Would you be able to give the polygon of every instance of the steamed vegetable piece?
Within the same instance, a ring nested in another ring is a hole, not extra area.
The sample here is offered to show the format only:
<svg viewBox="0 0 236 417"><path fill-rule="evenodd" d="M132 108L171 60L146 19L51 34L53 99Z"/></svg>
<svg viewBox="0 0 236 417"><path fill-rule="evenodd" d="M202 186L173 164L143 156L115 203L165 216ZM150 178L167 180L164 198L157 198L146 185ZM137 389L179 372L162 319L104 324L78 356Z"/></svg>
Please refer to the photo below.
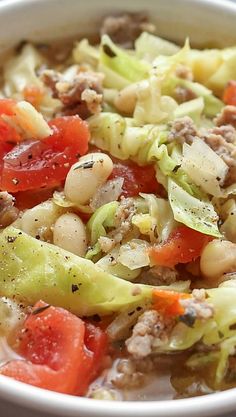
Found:
<svg viewBox="0 0 236 417"><path fill-rule="evenodd" d="M221 195L221 190L220 185L223 184L228 171L228 167L221 157L214 152L202 139L195 138L190 146L186 142L183 146L183 153L182 168L193 182L195 184L199 186L206 192L211 195L218 197Z"/></svg>
<svg viewBox="0 0 236 417"><path fill-rule="evenodd" d="M105 75L105 86L119 89L124 87L130 83L142 80L148 76L148 73L151 67L147 62L138 59L134 56L130 55L124 50L115 45L112 41L107 35L103 35L101 42L100 51L100 65L99 69L103 71Z"/></svg>
<svg viewBox="0 0 236 417"><path fill-rule="evenodd" d="M152 247L149 251L150 257L153 264L164 266L171 267L179 263L187 263L197 259L200 255L204 247L209 241L211 238L208 236L191 229L184 226L180 226L172 231L167 240L160 244Z"/></svg>
<svg viewBox="0 0 236 417"><path fill-rule="evenodd" d="M61 103L58 99L52 98L51 94L46 91L42 82L36 72L40 67L46 63L45 58L38 52L34 46L30 44L26 44L19 55L8 60L6 62L3 69L4 85L4 92L6 96L20 100L27 99L27 95L26 93L28 88L33 89L38 92L40 96L40 100L37 107L46 118L52 118L56 111L60 111Z"/></svg>
<svg viewBox="0 0 236 417"><path fill-rule="evenodd" d="M3 142L0 143L0 152L3 159L3 163L0 167L0 189L15 192L36 189L43 187L52 187L60 185L65 178L70 168L77 160L78 154L83 155L87 152L88 147L89 133L88 127L86 122L80 119L78 115L72 116L58 117L49 121L49 128L45 120L44 122L49 129L50 135L39 140L33 139L15 144L15 146L10 145L10 149L5 149L5 143L9 146L7 142L7 137L3 138ZM1 106L4 107L3 113L9 110L9 106L5 110L6 104L6 100L0 100L0 115L1 113ZM28 132L27 122L28 120L26 117L25 124L25 128ZM34 125L34 118L29 122ZM10 118L12 114L8 114ZM10 107L10 111L13 111Z"/></svg>
<svg viewBox="0 0 236 417"><path fill-rule="evenodd" d="M206 290L208 295L207 302L213 306L214 314L212 318L205 320L197 320L192 328L182 323L178 323L173 330L166 346L161 346L162 352L170 352L184 350L189 348L197 342L201 340L206 346L210 347L214 346L217 350L217 354L216 384L219 384L222 380L227 369L228 359L233 352L236 345L236 332L234 327L236 323L236 309L235 305L236 289L234 286L226 287L222 287ZM203 353L207 358L207 352Z"/></svg>
<svg viewBox="0 0 236 417"><path fill-rule="evenodd" d="M224 105L222 101L213 95L212 91L203 85L199 83L191 81L187 79L180 78L174 75L165 80L163 87L163 93L167 94L175 98L176 91L176 87L180 87L186 89L192 93L197 97L203 99L204 105L202 111L205 116L211 118L217 115L221 110ZM179 107L180 109L184 106L180 105ZM177 112L179 111L177 107Z"/></svg>
<svg viewBox="0 0 236 417"><path fill-rule="evenodd" d="M146 60L151 62L159 55L163 55L167 56L175 54L179 51L179 47L173 43L154 35L146 32L143 32L137 39L135 42L135 50L138 57Z"/></svg>
<svg viewBox="0 0 236 417"><path fill-rule="evenodd" d="M19 329L16 336L18 342L17 349L18 353L25 359L9 361L0 368L0 374L5 375L26 383L46 389L68 394L81 395L85 395L90 382L98 373L101 369L103 359L106 354L107 348L107 338L104 332L91 324L86 324L79 318L67 311L60 308L51 306L39 300L34 307L32 313L26 319L22 328Z"/></svg>
<svg viewBox="0 0 236 417"><path fill-rule="evenodd" d="M174 215L175 220L180 222L191 228L200 232L208 235L217 237L221 237L221 234L218 229L217 223L219 218L217 214L214 209L212 204L206 201L198 199L187 192L171 179L168 179L168 192L170 204L172 208Z"/></svg>
<svg viewBox="0 0 236 417"><path fill-rule="evenodd" d="M91 135L91 143L101 149L109 152L113 156L123 160L131 159L141 165L146 165L150 160L148 156L149 155L149 151L152 145L157 142L157 148L163 131L165 131L165 125L161 125L147 124L142 126L138 126L134 119L125 118L115 113L104 112L100 114L93 116L89 119L89 127Z"/></svg>
<svg viewBox="0 0 236 417"><path fill-rule="evenodd" d="M152 297L152 288L144 285L134 285L105 272L90 261L76 256L57 247L37 240L16 229L9 227L3 231L0 237L1 252L0 257L0 273L1 295L14 297L31 305L41 297L45 302L65 308L79 315L107 314L122 310L123 308L138 302L142 302Z"/></svg>
<svg viewBox="0 0 236 417"><path fill-rule="evenodd" d="M236 81L232 80L227 84L227 85L224 91L223 98L224 103L228 105L236 105Z"/></svg>
<svg viewBox="0 0 236 417"><path fill-rule="evenodd" d="M161 88L161 79L159 78L153 73L145 83L140 83L136 93L137 99L135 107L133 116L135 121L140 125L147 123L152 123L156 124L165 122L172 119L176 110L178 105L174 99L168 96L162 95Z"/></svg>

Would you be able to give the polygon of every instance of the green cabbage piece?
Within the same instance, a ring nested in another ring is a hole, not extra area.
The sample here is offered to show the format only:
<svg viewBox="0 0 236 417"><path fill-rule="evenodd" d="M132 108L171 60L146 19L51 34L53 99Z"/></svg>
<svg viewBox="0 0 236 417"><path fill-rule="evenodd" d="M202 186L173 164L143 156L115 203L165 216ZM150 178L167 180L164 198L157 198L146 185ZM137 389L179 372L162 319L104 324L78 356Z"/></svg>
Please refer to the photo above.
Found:
<svg viewBox="0 0 236 417"><path fill-rule="evenodd" d="M3 68L4 88L4 92L7 97L14 98L18 100L24 100L23 90L27 86L35 86L45 91L43 82L41 81L36 72L39 67L45 64L45 58L30 44L26 44L19 55L13 57L7 61ZM45 92L39 107L39 111L47 118L51 118L61 108L61 104L60 100L52 98L51 93Z"/></svg>
<svg viewBox="0 0 236 417"><path fill-rule="evenodd" d="M203 85L199 83L190 81L190 80L180 78L172 76L168 79L167 79L163 86L163 93L175 97L175 87L179 86L186 88L190 90L198 97L202 97L204 101L204 105L203 114L207 117L212 118L216 116L221 110L225 104L221 100L213 95L212 91Z"/></svg>
<svg viewBox="0 0 236 417"><path fill-rule="evenodd" d="M184 63L187 57L190 50L189 41L187 38L184 45L178 52L173 55L169 56L160 55L154 60L152 65L153 69L153 73L164 82L169 79L170 76L174 74L176 70L179 65L180 64Z"/></svg>
<svg viewBox="0 0 236 417"><path fill-rule="evenodd" d="M228 171L228 167L221 157L214 152L206 143L199 138L195 138L190 146L184 142L183 149L183 157L181 167L187 174L194 184L198 185L205 192L209 194L217 197L221 197L221 189L220 185L223 184Z"/></svg>
<svg viewBox="0 0 236 417"><path fill-rule="evenodd" d="M59 191L55 191L53 194L53 203L57 206L61 207L62 208L66 208L70 209L71 208L75 208L79 210L80 212L89 214L93 212L92 208L88 205L81 205L74 203L67 199L64 193Z"/></svg>
<svg viewBox="0 0 236 417"><path fill-rule="evenodd" d="M106 204L97 209L90 219L87 225L87 228L90 235L90 241L93 246L97 241L100 236L106 236L106 227L114 227L114 223L115 215L117 209L119 205L118 201L114 201Z"/></svg>
<svg viewBox="0 0 236 417"><path fill-rule="evenodd" d="M103 35L101 40L100 51L99 64L99 68L105 75L105 86L107 87L119 89L123 88L132 82L136 82L144 79L148 77L149 71L151 67L147 62L140 60L123 49L115 45L109 37L108 35Z"/></svg>
<svg viewBox="0 0 236 417"><path fill-rule="evenodd" d="M221 50L217 49L191 50L187 55L184 63L192 69L195 80L205 85L213 91L217 96L221 96L226 85L230 80L236 79L236 47L232 47L230 48L226 48Z"/></svg>
<svg viewBox="0 0 236 417"><path fill-rule="evenodd" d="M106 228L114 227L115 215L117 209L119 205L118 201L114 201L106 204L97 209L93 214L87 224L87 228L90 244L93 246L88 251L86 255L86 259L92 259L94 256L99 254L101 250L100 246L98 242L99 237L107 235Z"/></svg>
<svg viewBox="0 0 236 417"><path fill-rule="evenodd" d="M158 125L148 124L141 126L136 126L134 119L125 118L115 113L105 113L105 112L98 115L95 115L89 118L89 126L91 134L91 143L103 150L107 151L112 155L122 160L131 159L141 165L144 165L150 162L154 157L154 153L162 141L166 139L166 125Z"/></svg>
<svg viewBox="0 0 236 417"><path fill-rule="evenodd" d="M33 304L41 299L50 304L63 307L80 316L89 316L95 314L105 315L120 311L130 305L143 302L147 299L151 300L152 288L144 285L134 285L128 281L122 280L104 271L90 261L72 254L56 246L37 240L10 226L0 234L1 251L0 256L0 295L16 299L26 304Z"/></svg>
<svg viewBox="0 0 236 417"><path fill-rule="evenodd" d="M81 41L77 42L75 46L72 51L72 57L75 63L78 64L89 64L92 68L96 70L98 65L99 59L99 52L98 48L94 47L95 46L90 45L88 39L82 39Z"/></svg>
<svg viewBox="0 0 236 417"><path fill-rule="evenodd" d="M198 98L185 102L179 105L178 106L174 112L174 119L183 118L181 117L188 116L198 125L201 123L201 117L203 113L204 107L204 101L202 97L198 97Z"/></svg>
<svg viewBox="0 0 236 417"><path fill-rule="evenodd" d="M99 259L99 261L95 264L105 271L120 278L130 281L132 281L136 278L137 278L141 271L141 268L133 270L130 269L126 266L120 263L117 259L119 255L119 252L120 246L116 246L113 250L103 257Z"/></svg>
<svg viewBox="0 0 236 417"><path fill-rule="evenodd" d="M137 39L135 42L135 46L136 56L139 58L144 59L151 62L159 55L165 55L167 56L176 54L180 48L175 44L159 37L149 33L143 32Z"/></svg>
<svg viewBox="0 0 236 417"><path fill-rule="evenodd" d="M154 74L153 73L145 83L140 83L136 90L137 98L133 116L136 122L139 124L151 123L156 124L165 122L173 119L174 115L178 105L174 99L168 96L163 96L161 92L161 79Z"/></svg>
<svg viewBox="0 0 236 417"><path fill-rule="evenodd" d="M22 49L21 53L17 56L12 58L6 62L3 69L4 73L5 91L8 96L12 96L14 93L23 91L26 86L34 86L41 87L42 83L36 74L36 70L45 62L42 55L30 44L26 44Z"/></svg>
<svg viewBox="0 0 236 417"><path fill-rule="evenodd" d="M218 221L218 216L214 209L213 205L207 201L201 200L191 195L187 192L172 179L170 177L168 180L168 195L170 204L173 211L175 220L180 222L193 229L205 234L210 235L216 237L220 237L222 236L218 229L217 223Z"/></svg>
<svg viewBox="0 0 236 417"><path fill-rule="evenodd" d="M135 223L132 218L132 221L138 228L140 223L142 228L142 216L146 216L149 215L151 222L150 221L151 226L151 230L149 230L149 236L154 229L158 236L158 240L159 242L167 240L169 235L173 229L177 227L177 223L174 219L173 213L170 205L168 201L161 198L157 198L154 194L149 194L141 193L140 195L145 201L147 208L148 214L140 214L137 222L137 218Z"/></svg>
<svg viewBox="0 0 236 417"><path fill-rule="evenodd" d="M236 307L235 303L236 291L236 287L230 286L232 287L223 287L206 290L208 295L207 302L213 306L214 310L214 314L212 318L205 320L197 320L192 328L182 323L178 323L175 327L167 344L162 350L166 352L184 350L191 348L196 342L201 341L207 346L211 347L218 348L217 352L210 352L209 358L206 352L204 355L195 355L188 361L187 365L193 368L200 366L205 366L207 362L213 361L217 361L216 374L216 385L221 382L227 370L228 361L229 355L231 355L236 345L236 332L235 328L236 320Z"/></svg>

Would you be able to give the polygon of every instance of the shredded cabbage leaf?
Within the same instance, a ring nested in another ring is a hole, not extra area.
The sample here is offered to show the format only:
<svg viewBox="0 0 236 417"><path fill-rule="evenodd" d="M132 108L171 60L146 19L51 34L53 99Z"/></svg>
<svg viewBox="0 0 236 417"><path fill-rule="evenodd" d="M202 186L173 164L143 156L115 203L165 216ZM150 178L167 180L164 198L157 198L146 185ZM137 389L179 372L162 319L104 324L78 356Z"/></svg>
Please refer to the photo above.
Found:
<svg viewBox="0 0 236 417"><path fill-rule="evenodd" d="M236 308L235 303L236 291L236 287L230 286L232 287L222 287L206 290L208 297L206 301L214 307L214 314L212 318L204 320L197 319L193 327L189 327L183 323L178 323L173 330L167 345L161 348L165 352L184 350L191 348L196 342L201 341L205 346L219 348L216 352L210 352L208 357L207 353L204 353L204 357L194 355L187 364L191 367L196 367L200 365L206 365L206 362L213 361L217 361L216 376L216 386L221 382L227 370L228 360L236 345L236 332L233 326L236 324Z"/></svg>
<svg viewBox="0 0 236 417"><path fill-rule="evenodd" d="M174 216L175 220L184 224L189 227L202 233L216 237L221 237L221 234L218 229L217 223L219 219L218 215L215 211L213 205L209 201L205 201L198 199L187 192L174 181L173 179L169 178L168 181L168 195L170 204L173 211Z"/></svg>
<svg viewBox="0 0 236 417"><path fill-rule="evenodd" d="M180 49L177 45L173 43L152 34L144 32L135 40L135 49L137 57L152 62L157 56L162 55L168 56L176 54Z"/></svg>
<svg viewBox="0 0 236 417"><path fill-rule="evenodd" d="M147 62L140 60L114 44L108 35L103 35L101 40L100 49L99 65L98 69L105 74L105 81L104 85L107 87L121 89L133 82L136 82L144 79L148 77L149 71L151 67Z"/></svg>

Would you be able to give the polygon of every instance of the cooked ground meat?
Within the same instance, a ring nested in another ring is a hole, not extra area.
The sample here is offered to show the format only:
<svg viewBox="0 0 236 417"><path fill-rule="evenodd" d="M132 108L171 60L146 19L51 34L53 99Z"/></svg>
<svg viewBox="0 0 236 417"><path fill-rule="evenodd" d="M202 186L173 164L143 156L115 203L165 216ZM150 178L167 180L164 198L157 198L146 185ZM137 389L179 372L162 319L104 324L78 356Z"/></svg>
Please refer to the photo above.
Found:
<svg viewBox="0 0 236 417"><path fill-rule="evenodd" d="M77 73L71 82L67 81L63 79L63 75L52 70L47 70L42 73L41 77L45 85L51 89L53 97L59 99L63 105L62 113L65 115L79 114L84 120L92 114L99 113L101 110L102 100L103 102L102 87L103 76L102 74L89 71L81 71Z"/></svg>
<svg viewBox="0 0 236 417"><path fill-rule="evenodd" d="M136 359L143 358L149 356L155 349L160 347L167 342L170 330L173 328L174 321L170 319L163 320L165 319L155 310L150 310L144 312L139 318L137 323L134 327L132 335L126 342L126 346L129 353Z"/></svg>
<svg viewBox="0 0 236 417"><path fill-rule="evenodd" d="M228 105L224 107L219 115L214 120L216 125L219 126L230 124L236 128L236 106Z"/></svg>
<svg viewBox="0 0 236 417"><path fill-rule="evenodd" d="M206 301L206 293L204 289L195 289L192 293L192 297L181 300L181 305L184 307L185 311L184 315L181 317L181 321L190 326L191 327L196 319L205 320L209 319L213 316L214 312L213 306Z"/></svg>
<svg viewBox="0 0 236 417"><path fill-rule="evenodd" d="M186 142L188 143L192 143L193 137L197 137L198 133L195 126L193 121L190 117L186 116L182 118L176 119L175 121L171 123L171 128L170 132L168 136L168 142L171 142L175 140L176 142L182 144Z"/></svg>
<svg viewBox="0 0 236 417"><path fill-rule="evenodd" d="M203 135L203 138L208 145L221 157L228 166L229 170L225 181L224 186L228 186L236 182L236 145L235 147L236 141L236 131L234 127L230 125L223 126L217 127L207 132Z"/></svg>
<svg viewBox="0 0 236 417"><path fill-rule="evenodd" d="M147 269L149 270L144 270L141 274L138 279L138 282L149 285L170 285L176 281L178 276L178 272L174 269L167 267L158 266L154 266L154 267Z"/></svg>
<svg viewBox="0 0 236 417"><path fill-rule="evenodd" d="M124 14L117 16L109 16L105 18L102 24L100 32L101 35L108 34L111 39L115 42L126 48L131 48L134 46L134 42L137 38L143 31L154 32L155 26L149 23L146 14L142 13L132 13L128 14Z"/></svg>
<svg viewBox="0 0 236 417"><path fill-rule="evenodd" d="M108 235L108 237L114 241L114 244L121 242L124 237L131 229L131 219L135 212L135 208L133 199L121 197L120 203L115 215L115 230L111 231Z"/></svg>
<svg viewBox="0 0 236 417"><path fill-rule="evenodd" d="M190 89L182 86L176 86L174 90L174 96L175 100L179 103L183 103L191 100L196 98L197 97L195 93Z"/></svg>
<svg viewBox="0 0 236 417"><path fill-rule="evenodd" d="M14 198L12 195L5 191L1 192L0 193L0 227L2 228L6 227L16 220L18 216L19 211L18 210L14 205Z"/></svg>
<svg viewBox="0 0 236 417"><path fill-rule="evenodd" d="M193 81L193 74L190 68L189 68L185 66L180 64L177 68L175 72L175 73L177 77L191 81Z"/></svg>

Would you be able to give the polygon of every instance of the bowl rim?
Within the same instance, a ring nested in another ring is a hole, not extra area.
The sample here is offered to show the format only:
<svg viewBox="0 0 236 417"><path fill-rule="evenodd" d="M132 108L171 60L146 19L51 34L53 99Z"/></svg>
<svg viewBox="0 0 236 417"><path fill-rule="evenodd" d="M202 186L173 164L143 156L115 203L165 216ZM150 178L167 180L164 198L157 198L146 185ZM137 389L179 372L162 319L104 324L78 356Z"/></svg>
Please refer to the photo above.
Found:
<svg viewBox="0 0 236 417"><path fill-rule="evenodd" d="M146 415L149 417L180 417L187 416L196 417L200 415L209 417L212 416L223 415L222 413L230 412L235 410L236 402L236 388L231 389L202 396L183 399L156 401L117 401L115 402L103 400L98 400L58 393L36 387L17 381L5 376L0 376L0 396L4 400L26 408L32 410L32 409L53 414L57 411L57 416L78 417L79 413L83 415L89 412L89 417L119 417L123 416L136 417L143 417Z"/></svg>
<svg viewBox="0 0 236 417"><path fill-rule="evenodd" d="M132 417L142 417L146 415L149 417L196 417L200 415L209 417L236 410L236 388L231 389L202 396L183 399L154 401L118 401L114 402L103 400L104 401L62 394L35 387L12 379L5 376L0 375L0 398L12 404L22 406L30 410L36 410L49 413L52 415L56 412L58 416L78 417L81 413L90 417L119 417L122 415ZM182 4L187 4L190 2L203 8L216 8L220 12L221 10L227 13L232 13L236 16L236 4L231 0L180 0ZM58 0L0 0L0 14L17 10L39 3L43 6L49 1L54 2Z"/></svg>

